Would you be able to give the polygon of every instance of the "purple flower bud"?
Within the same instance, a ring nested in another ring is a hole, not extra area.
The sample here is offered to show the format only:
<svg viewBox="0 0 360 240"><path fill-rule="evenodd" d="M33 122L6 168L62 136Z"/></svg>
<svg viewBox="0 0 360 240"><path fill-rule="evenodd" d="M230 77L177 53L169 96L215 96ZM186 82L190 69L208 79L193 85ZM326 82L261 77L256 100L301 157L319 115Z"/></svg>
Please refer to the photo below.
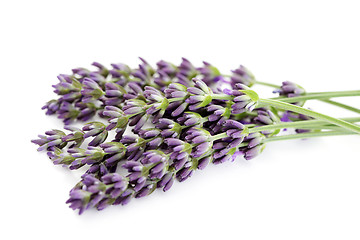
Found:
<svg viewBox="0 0 360 240"><path fill-rule="evenodd" d="M257 132L255 133L251 133L247 136L244 139L244 143L248 143L249 144L245 147L240 148L240 151L244 153L244 158L247 160L249 160L255 157L262 152L265 146L262 142L262 140L266 137L261 133Z"/></svg>
<svg viewBox="0 0 360 240"><path fill-rule="evenodd" d="M155 73L155 70L142 58L139 59L143 62L139 65L139 68L135 70L132 74L135 77L140 79L145 83L151 83L153 74Z"/></svg>
<svg viewBox="0 0 360 240"><path fill-rule="evenodd" d="M255 78L253 74L247 69L244 66L240 65L240 67L232 71L231 84L234 87L239 83L250 87L254 84L255 80Z"/></svg>
<svg viewBox="0 0 360 240"><path fill-rule="evenodd" d="M212 156L206 156L208 157L204 157L198 160L198 164L197 168L200 170L206 169L204 168L213 160Z"/></svg>
<svg viewBox="0 0 360 240"><path fill-rule="evenodd" d="M174 65L171 63L162 60L156 63L156 64L158 68L158 72L161 71L165 73L166 74L171 77L175 77L176 73L178 72L178 68Z"/></svg>
<svg viewBox="0 0 360 240"><path fill-rule="evenodd" d="M276 91L273 91L279 93L280 96L292 97L296 97L305 94L305 90L300 86L292 82L288 81L284 81L280 89Z"/></svg>
<svg viewBox="0 0 360 240"><path fill-rule="evenodd" d="M33 143L39 145L38 151L42 151L47 149L50 147L56 146L56 147L61 149L62 148L66 146L67 142L62 140L64 136L65 137L66 136L65 133L59 130L54 130L50 131L47 131L45 134L47 135L38 135L39 139L35 139L30 141Z"/></svg>
<svg viewBox="0 0 360 240"><path fill-rule="evenodd" d="M141 86L136 82L129 82L127 86L129 87L128 91L123 97L128 100L137 98L141 96L143 96L143 90Z"/></svg>
<svg viewBox="0 0 360 240"><path fill-rule="evenodd" d="M202 81L210 85L212 83L214 83L222 79L223 79L219 70L215 67L207 62L203 61L204 66L196 69L200 72L200 74L203 76Z"/></svg>
<svg viewBox="0 0 360 240"><path fill-rule="evenodd" d="M81 91L81 94L85 97L81 100L85 103L87 103L92 101L97 100L105 94L101 87L98 84L98 83L93 80L89 78L84 78L83 82L83 87Z"/></svg>
<svg viewBox="0 0 360 240"><path fill-rule="evenodd" d="M177 123L172 120L164 118L161 118L156 125L156 129L157 128L161 130L161 136L165 138L169 138L168 137L174 138L179 136L182 130L181 126Z"/></svg>
<svg viewBox="0 0 360 240"><path fill-rule="evenodd" d="M82 129L85 133L83 137L86 138L90 137L94 137L92 141L89 144L89 146L97 146L105 141L108 135L108 133L104 124L100 122L93 122L86 124Z"/></svg>
<svg viewBox="0 0 360 240"><path fill-rule="evenodd" d="M202 116L200 114L192 112L185 112L183 116L177 119L179 123L180 123L186 126L197 126L202 127L204 120Z"/></svg>
<svg viewBox="0 0 360 240"><path fill-rule="evenodd" d="M195 78L198 73L198 72L194 66L192 65L190 61L185 58L182 58L182 61L180 65L178 66L179 72L178 74L187 77L189 79Z"/></svg>

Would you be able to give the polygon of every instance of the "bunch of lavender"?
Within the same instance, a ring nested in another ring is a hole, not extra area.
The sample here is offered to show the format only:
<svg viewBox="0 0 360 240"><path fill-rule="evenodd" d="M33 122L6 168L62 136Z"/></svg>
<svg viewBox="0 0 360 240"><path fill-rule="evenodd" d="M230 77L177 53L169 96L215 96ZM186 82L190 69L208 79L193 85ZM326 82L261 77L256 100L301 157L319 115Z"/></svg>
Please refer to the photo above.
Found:
<svg viewBox="0 0 360 240"><path fill-rule="evenodd" d="M196 67L184 57L179 66L166 61L159 61L155 68L141 58L141 64L135 70L124 64L112 64L109 69L95 61L96 70L92 71L84 68L73 69L70 75L64 74L58 75L59 83L53 86L58 98L50 101L43 107L48 115L55 115L64 121L66 131L56 130L47 131L32 142L38 145L38 151L45 151L54 164L66 167L71 170L84 169L83 177L70 192L70 197L67 202L73 210L79 210L79 214L90 208L101 210L110 205L127 204L131 199L147 196L158 188L168 192L176 179L181 182L187 180L197 169L202 170L211 163L218 164L234 160L241 155L247 160L254 158L263 151L267 142L290 139L360 133L359 117L339 119L302 107L307 100L320 100L359 113L359 109L336 102L330 98L350 96L360 96L360 91L308 93L297 84L287 81L280 86L258 81L250 71L242 66L232 71L232 75L224 75L214 66L207 62L200 67ZM255 83L275 88L274 93L279 93L278 97L267 99L260 98L251 88ZM82 128L70 126L73 121L86 121ZM292 135L281 135L283 129L296 129ZM98 120L93 119L97 114Z"/></svg>

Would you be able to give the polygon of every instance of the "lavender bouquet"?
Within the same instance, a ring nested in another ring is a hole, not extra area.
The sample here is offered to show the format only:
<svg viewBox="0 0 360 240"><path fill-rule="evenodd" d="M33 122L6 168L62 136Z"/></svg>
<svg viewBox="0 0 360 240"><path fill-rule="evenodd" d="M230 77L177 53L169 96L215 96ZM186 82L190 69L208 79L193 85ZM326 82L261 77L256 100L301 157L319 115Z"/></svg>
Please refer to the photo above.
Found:
<svg viewBox="0 0 360 240"><path fill-rule="evenodd" d="M46 103L43 108L49 116L54 114L64 121L66 131L58 130L51 130L31 141L39 146L37 151L45 151L54 164L63 166L73 170L82 168L86 171L71 191L67 202L73 210L79 210L79 214L90 208L101 210L110 205L127 204L131 199L145 197L158 188L168 192L176 179L181 182L191 177L195 170L203 170L209 163L218 164L234 160L241 155L247 160L254 158L263 151L267 142L284 140L337 135L360 134L360 117L339 119L302 107L307 100L319 100L360 114L360 110L333 100L338 97L360 96L360 90L329 92L306 92L301 86L287 81L279 85L257 81L252 73L243 65L232 71L230 75L224 75L214 66L206 62L200 67L196 67L184 57L179 66L165 61L158 62L154 68L142 58L138 68L133 69L125 64L113 64L108 68L96 62L91 64L97 69L93 71L83 68L73 69L71 75L63 74L58 76L59 83L53 85L54 91L59 97ZM270 87L279 96L267 99L261 98L251 87L256 84ZM70 124L76 121L86 122L81 129ZM283 129L295 129L287 134L283 134Z"/></svg>

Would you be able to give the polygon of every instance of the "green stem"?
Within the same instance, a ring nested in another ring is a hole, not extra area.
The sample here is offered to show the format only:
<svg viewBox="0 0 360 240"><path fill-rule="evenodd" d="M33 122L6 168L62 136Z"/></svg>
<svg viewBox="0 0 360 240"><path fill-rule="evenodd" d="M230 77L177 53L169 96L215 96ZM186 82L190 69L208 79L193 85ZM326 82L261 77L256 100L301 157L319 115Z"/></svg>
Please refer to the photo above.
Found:
<svg viewBox="0 0 360 240"><path fill-rule="evenodd" d="M216 140L228 137L228 136L225 131L224 133L222 133L212 136L210 140L212 141L216 141Z"/></svg>
<svg viewBox="0 0 360 240"><path fill-rule="evenodd" d="M328 122L323 120L303 120L305 121L289 122L284 122L276 124L249 128L249 133L264 131L281 129L284 128L308 129L309 127L313 128L313 127L317 128L324 127L334 127L333 125L331 126L325 126L329 123ZM341 120L349 122L358 122L360 121L360 117L356 117L352 118L345 118L341 119Z"/></svg>
<svg viewBox="0 0 360 240"><path fill-rule="evenodd" d="M324 125L322 126L308 126L300 128L297 129L315 130L340 130L338 131L343 130L341 127L333 125Z"/></svg>
<svg viewBox="0 0 360 240"><path fill-rule="evenodd" d="M228 100L233 100L234 96L225 94L213 94L211 95L212 99Z"/></svg>
<svg viewBox="0 0 360 240"><path fill-rule="evenodd" d="M268 99L259 99L259 103L258 107L265 106L271 106L301 114L308 116L331 123L349 130L360 134L360 126L355 124L350 123L340 119L335 118L304 108L284 102L276 100Z"/></svg>
<svg viewBox="0 0 360 240"><path fill-rule="evenodd" d="M315 137L332 136L346 135L350 135L357 134L353 132L335 131L327 131L325 132L316 132L306 133L294 134L290 135L276 136L268 138L265 138L263 141L264 143L267 142L284 140L297 139L311 138Z"/></svg>
<svg viewBox="0 0 360 240"><path fill-rule="evenodd" d="M339 102L328 99L324 99L326 100L320 100L323 102L334 105L335 106L340 107L347 110L352 111L356 113L360 113L360 109L344 104L340 103Z"/></svg>
<svg viewBox="0 0 360 240"><path fill-rule="evenodd" d="M321 99L328 99L334 97L343 97L360 96L360 90L354 90L352 91L344 91L332 92L312 93L308 93L304 95L296 97L281 97L271 98L272 100L276 100L284 102L292 103L306 101L306 100Z"/></svg>
<svg viewBox="0 0 360 240"><path fill-rule="evenodd" d="M265 82L259 81L258 82L257 80L253 82L256 84L257 84L270 87L276 88L280 88L282 87L278 85Z"/></svg>
<svg viewBox="0 0 360 240"><path fill-rule="evenodd" d="M177 101L182 101L186 99L187 98L171 98L167 100L169 101L169 103Z"/></svg>
<svg viewBox="0 0 360 240"><path fill-rule="evenodd" d="M318 99L321 101L332 105L346 109L350 111L352 111L356 113L360 113L360 109L355 108L345 104L339 103L339 102L327 99ZM282 87L280 86L275 84L267 83L268 82L255 81L255 84L257 84L271 87L278 88L278 89ZM323 92L314 92L310 93L304 94L307 95L321 94ZM282 97L278 97L278 99L284 98Z"/></svg>

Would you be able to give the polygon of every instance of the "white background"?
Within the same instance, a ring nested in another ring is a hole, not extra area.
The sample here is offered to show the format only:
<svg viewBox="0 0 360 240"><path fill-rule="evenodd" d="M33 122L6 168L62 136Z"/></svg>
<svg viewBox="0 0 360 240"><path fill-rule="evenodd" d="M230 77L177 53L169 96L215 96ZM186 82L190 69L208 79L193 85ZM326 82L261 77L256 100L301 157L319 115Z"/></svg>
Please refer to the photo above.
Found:
<svg viewBox="0 0 360 240"><path fill-rule="evenodd" d="M137 57L142 56L152 64L162 59L178 64L182 55L198 65L205 60L219 67L224 74L242 64L251 69L259 80L277 83L286 80L297 82L310 91L351 90L360 89L360 6L355 1L127 1L0 1L1 132L1 192L0 233L1 239L212 239L360 239L360 202L359 185L360 181L359 136L337 137L270 143L262 155L250 161L243 160L210 167L183 183L176 183L168 193L158 191L148 197L133 201L125 207L115 206L100 212L90 210L80 217L65 204L69 190L78 180L80 174L53 165L44 154L38 153L30 140L49 129L62 127L62 121L46 116L40 107L55 96L50 85L57 83L56 74L69 73L73 67L89 67L92 61L98 61L108 66L112 63L123 62L135 67L139 62ZM318 111L340 117L355 116L350 112L344 111L313 101L307 105ZM340 100L360 107L359 98ZM263 96L269 96L270 89L262 89Z"/></svg>

